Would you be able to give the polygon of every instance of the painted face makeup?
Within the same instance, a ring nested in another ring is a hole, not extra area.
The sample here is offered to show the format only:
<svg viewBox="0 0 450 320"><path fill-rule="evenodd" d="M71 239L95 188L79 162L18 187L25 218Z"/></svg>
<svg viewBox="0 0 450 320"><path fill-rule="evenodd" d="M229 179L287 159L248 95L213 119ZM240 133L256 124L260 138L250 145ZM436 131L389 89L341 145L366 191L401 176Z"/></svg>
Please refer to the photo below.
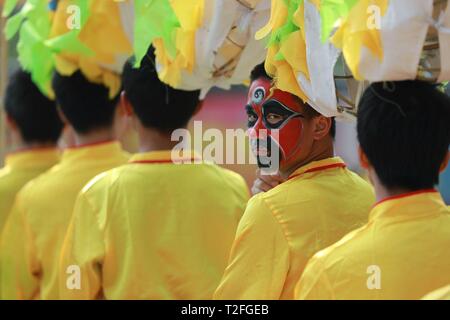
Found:
<svg viewBox="0 0 450 320"><path fill-rule="evenodd" d="M291 94L276 89L271 92L271 82L267 79L261 78L253 82L249 91L246 109L248 117L248 122L249 134L252 147L254 153L257 157L259 167L266 168L272 164L275 155L279 156L281 166L299 151L303 125L302 120L303 116L300 109L301 105L297 99Z"/></svg>

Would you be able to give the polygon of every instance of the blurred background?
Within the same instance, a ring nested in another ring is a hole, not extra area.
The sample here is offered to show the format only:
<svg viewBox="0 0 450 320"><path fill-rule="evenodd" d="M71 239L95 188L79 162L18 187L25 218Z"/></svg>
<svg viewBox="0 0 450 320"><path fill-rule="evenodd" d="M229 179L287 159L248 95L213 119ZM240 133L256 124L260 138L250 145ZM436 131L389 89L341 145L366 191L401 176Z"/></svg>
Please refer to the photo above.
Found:
<svg viewBox="0 0 450 320"><path fill-rule="evenodd" d="M212 90L206 98L205 103L201 111L197 114L193 120L202 120L203 132L210 128L216 128L223 132L225 138L225 130L228 129L246 128L246 114L244 108L247 98L246 86L237 86L228 91L220 90ZM7 149L8 133L5 129L3 105L3 95L8 79L9 74L19 66L17 59L16 48L16 38L8 44L3 37L4 19L0 19L0 30L2 30L0 37L0 168L3 164L5 155L8 151ZM355 125L351 123L337 123L336 150L336 154L342 157L351 169L363 175L364 173L359 166L357 154L357 142ZM248 165L223 165L243 175L251 187L255 176L256 166L247 164ZM137 138L132 128L128 128L121 138L124 148L131 152L137 152ZM447 203L450 204L450 168L441 176L441 182L440 189ZM63 140L61 143L63 147L66 142ZM3 1L0 0L0 8ZM192 123L190 128L192 131Z"/></svg>

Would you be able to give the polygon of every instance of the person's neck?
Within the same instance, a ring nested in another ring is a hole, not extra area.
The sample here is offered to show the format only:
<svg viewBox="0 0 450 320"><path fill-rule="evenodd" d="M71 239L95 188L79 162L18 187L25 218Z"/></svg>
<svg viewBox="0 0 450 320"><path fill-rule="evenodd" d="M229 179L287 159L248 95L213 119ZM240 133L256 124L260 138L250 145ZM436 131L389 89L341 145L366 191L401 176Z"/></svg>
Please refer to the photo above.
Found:
<svg viewBox="0 0 450 320"><path fill-rule="evenodd" d="M18 152L36 149L51 148L57 148L57 144L58 143L49 141L47 142L27 142L22 139L23 138L18 135L16 135L12 134L10 144L8 148L9 152L13 153Z"/></svg>
<svg viewBox="0 0 450 320"><path fill-rule="evenodd" d="M179 141L171 141L171 133L164 133L153 129L141 128L138 130L139 142L140 140L139 148L139 152L142 153L154 151L168 150L172 150L175 146L179 144Z"/></svg>
<svg viewBox="0 0 450 320"><path fill-rule="evenodd" d="M75 133L74 137L75 139L75 146L78 147L80 146L93 144L105 142L114 140L115 138L114 133L112 128L106 128L104 129L99 129L83 134Z"/></svg>
<svg viewBox="0 0 450 320"><path fill-rule="evenodd" d="M376 174L370 173L369 172L370 178L370 179L374 187L376 199L376 203L377 203L385 199L398 196L409 193L415 191L410 189L404 188L388 188L383 185L380 181Z"/></svg>
<svg viewBox="0 0 450 320"><path fill-rule="evenodd" d="M49 149L53 148L56 149L58 148L56 143L52 142L44 143L37 142L35 143L28 143L18 144L13 146L9 148L10 152L13 153L24 151L31 151L39 149Z"/></svg>
<svg viewBox="0 0 450 320"><path fill-rule="evenodd" d="M280 170L281 176L286 179L294 172L298 169L312 162L326 159L334 157L334 149L332 141L329 143L323 144L322 146L318 146L312 150L312 152L305 158L291 166L287 168Z"/></svg>

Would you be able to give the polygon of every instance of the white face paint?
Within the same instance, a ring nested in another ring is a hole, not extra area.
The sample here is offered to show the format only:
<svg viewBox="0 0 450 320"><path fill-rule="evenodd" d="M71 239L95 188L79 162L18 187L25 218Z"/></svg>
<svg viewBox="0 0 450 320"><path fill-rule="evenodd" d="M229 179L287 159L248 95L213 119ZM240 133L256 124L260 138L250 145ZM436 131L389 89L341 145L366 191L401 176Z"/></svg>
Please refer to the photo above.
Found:
<svg viewBox="0 0 450 320"><path fill-rule="evenodd" d="M254 89L252 95L252 103L260 105L264 99L266 95L266 91L264 87L260 86Z"/></svg>

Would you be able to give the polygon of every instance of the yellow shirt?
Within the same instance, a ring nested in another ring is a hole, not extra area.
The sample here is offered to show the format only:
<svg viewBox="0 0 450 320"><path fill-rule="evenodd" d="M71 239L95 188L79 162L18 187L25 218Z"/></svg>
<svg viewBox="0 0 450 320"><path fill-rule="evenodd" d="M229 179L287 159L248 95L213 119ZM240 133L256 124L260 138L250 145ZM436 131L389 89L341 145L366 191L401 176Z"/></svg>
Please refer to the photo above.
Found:
<svg viewBox="0 0 450 320"><path fill-rule="evenodd" d="M215 299L293 299L295 286L308 260L315 252L328 246L340 239L343 235L367 222L369 210L374 201L374 195L371 186L361 178L347 169L340 158L331 158L313 162L296 170L288 181L265 193L259 194L252 198L240 223L232 249L230 261L220 285L215 294Z"/></svg>
<svg viewBox="0 0 450 320"><path fill-rule="evenodd" d="M60 157L58 149L54 148L37 148L11 154L6 157L5 162L5 167L0 170L0 234L14 201L16 195L25 184L50 168L58 162Z"/></svg>
<svg viewBox="0 0 450 320"><path fill-rule="evenodd" d="M0 286L3 299L31 299L39 297L43 299L55 299L59 298L58 289L58 266L60 250L73 210L76 197L85 184L99 173L120 165L127 161L128 156L121 148L119 142L110 142L69 149L64 152L60 163L36 179L27 184L19 193L3 232L0 250Z"/></svg>
<svg viewBox="0 0 450 320"><path fill-rule="evenodd" d="M424 300L450 300L450 285L443 288L437 290L431 293L426 295L423 299Z"/></svg>
<svg viewBox="0 0 450 320"><path fill-rule="evenodd" d="M450 210L445 205L439 193L434 191L425 191L386 199L372 208L368 224L344 237L341 241L315 255L309 263L296 291L296 298L302 299L419 299L433 290L450 284Z"/></svg>
<svg viewBox="0 0 450 320"><path fill-rule="evenodd" d="M128 164L98 176L85 188L79 198L62 252L60 289L63 299L95 299L102 293L106 299L210 299L224 271L235 232L249 196L245 180L238 174L211 164L184 164L176 165L172 163L170 151L155 151L134 156ZM72 290L76 282L66 272L71 265L80 266L81 288Z"/></svg>

